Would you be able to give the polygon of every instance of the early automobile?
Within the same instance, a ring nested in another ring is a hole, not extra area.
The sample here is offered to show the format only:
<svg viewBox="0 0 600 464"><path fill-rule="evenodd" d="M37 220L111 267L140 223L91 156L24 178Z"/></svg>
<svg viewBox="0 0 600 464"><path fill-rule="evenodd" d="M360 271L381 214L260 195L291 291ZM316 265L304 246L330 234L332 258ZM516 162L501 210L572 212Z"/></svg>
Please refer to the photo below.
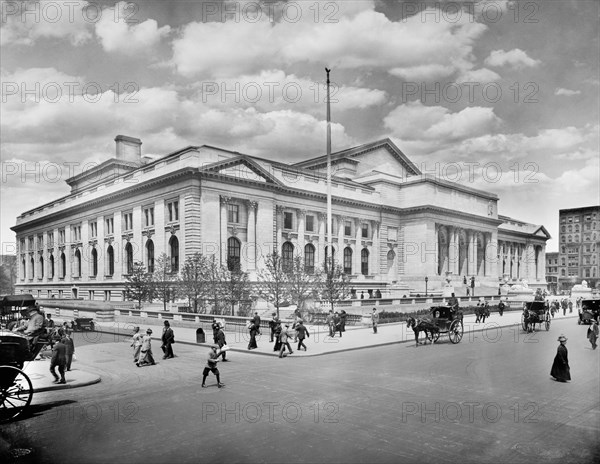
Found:
<svg viewBox="0 0 600 464"><path fill-rule="evenodd" d="M600 310L600 297L595 299L586 299L582 300L580 305L579 312L578 324L591 324L592 320L599 322Z"/></svg>

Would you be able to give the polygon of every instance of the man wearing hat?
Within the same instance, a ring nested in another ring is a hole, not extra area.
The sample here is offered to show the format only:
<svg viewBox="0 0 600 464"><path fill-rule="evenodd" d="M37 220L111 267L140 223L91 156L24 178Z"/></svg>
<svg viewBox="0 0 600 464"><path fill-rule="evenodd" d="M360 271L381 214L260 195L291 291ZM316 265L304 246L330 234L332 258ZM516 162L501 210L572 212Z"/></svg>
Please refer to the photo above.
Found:
<svg viewBox="0 0 600 464"><path fill-rule="evenodd" d="M288 339L290 335L288 331L290 325L286 323L284 328L281 332L280 336L280 340L281 346L279 354L279 358L282 358L286 347L288 348L290 356L293 352L289 343Z"/></svg>
<svg viewBox="0 0 600 464"><path fill-rule="evenodd" d="M41 335L45 333L44 324L45 320L44 316L40 312L38 306L34 305L26 308L23 312L29 319L26 326L21 326L14 331L21 332L28 339L31 350L37 338Z"/></svg>
<svg viewBox="0 0 600 464"><path fill-rule="evenodd" d="M215 344L211 346L211 350L208 355L207 364L203 371L202 387L206 389L205 381L210 371L216 376L218 388L223 388L224 384L220 382L220 373L217 367L218 357L219 359L220 354L218 351L219 347Z"/></svg>
<svg viewBox="0 0 600 464"><path fill-rule="evenodd" d="M594 351L597 347L597 341L599 334L599 329L597 321L593 319L592 318L590 327L588 329L587 333L587 337L591 344Z"/></svg>
<svg viewBox="0 0 600 464"><path fill-rule="evenodd" d="M554 359L550 374L555 380L561 382L565 382L571 380L569 363L568 362L568 351L566 347L567 338L562 334L558 339L560 343L557 349L557 353Z"/></svg>
<svg viewBox="0 0 600 464"><path fill-rule="evenodd" d="M174 343L174 333L170 325L169 321L165 320L164 325L163 331L161 339L162 343L161 349L162 348L164 354L163 359L175 358L172 347L172 343Z"/></svg>
<svg viewBox="0 0 600 464"><path fill-rule="evenodd" d="M139 367L146 365L156 365L153 355L151 347L151 338L152 330L149 328L143 338L141 347L140 360L135 364Z"/></svg>
<svg viewBox="0 0 600 464"><path fill-rule="evenodd" d="M377 329L379 318L379 314L377 314L377 308L373 308L373 311L371 316L372 320L372 325L374 334L377 334Z"/></svg>
<svg viewBox="0 0 600 464"><path fill-rule="evenodd" d="M280 320L278 318L275 311L274 313L273 311L271 320L269 321L270 335L270 342L272 343L274 340L275 333L275 329Z"/></svg>
<svg viewBox="0 0 600 464"><path fill-rule="evenodd" d="M217 333L216 340L217 338L217 345L219 349L219 356L222 356L222 360L226 362L227 361L226 356L226 351L222 351L221 348L223 348L226 344L226 340L223 325L219 323L219 329Z"/></svg>
<svg viewBox="0 0 600 464"><path fill-rule="evenodd" d="M303 346L305 352L307 348L305 344L304 343L304 339L310 336L308 331L306 327L303 325L303 321L299 319L296 329L295 328L296 331L298 343L297 349L299 352Z"/></svg>

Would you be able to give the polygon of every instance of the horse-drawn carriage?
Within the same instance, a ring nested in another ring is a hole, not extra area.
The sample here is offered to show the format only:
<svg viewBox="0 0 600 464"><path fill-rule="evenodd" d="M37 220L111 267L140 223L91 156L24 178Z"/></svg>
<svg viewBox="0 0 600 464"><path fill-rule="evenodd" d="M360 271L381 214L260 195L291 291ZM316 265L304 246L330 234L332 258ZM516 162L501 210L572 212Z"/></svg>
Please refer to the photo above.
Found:
<svg viewBox="0 0 600 464"><path fill-rule="evenodd" d="M30 338L3 328L0 331L0 421L12 420L18 416L30 405L33 394L33 389L31 381L26 373L22 370L26 362L34 360L49 340L48 330L44 329ZM16 295L3 298L0 305L3 325L7 327L15 322L14 316L24 308L34 306L36 300L30 295Z"/></svg>
<svg viewBox="0 0 600 464"><path fill-rule="evenodd" d="M579 313L578 324L591 324L592 320L599 322L600 318L600 298L593 299L585 299L581 301L581 305L579 309Z"/></svg>
<svg viewBox="0 0 600 464"><path fill-rule="evenodd" d="M460 342L463 336L464 331L463 322L463 313L448 306L432 306L430 309L430 317L426 317L421 319L417 319L410 317L407 321L407 327L412 328L415 333L415 341L418 346L419 331L425 332L427 339L431 339L432 343L437 341L442 333L447 333L451 343L456 344Z"/></svg>
<svg viewBox="0 0 600 464"><path fill-rule="evenodd" d="M523 311L521 321L523 330L527 332L534 332L536 324L541 325L543 324L547 332L550 328L551 320L550 309L548 305L545 301L534 300L536 301L526 302L523 305Z"/></svg>

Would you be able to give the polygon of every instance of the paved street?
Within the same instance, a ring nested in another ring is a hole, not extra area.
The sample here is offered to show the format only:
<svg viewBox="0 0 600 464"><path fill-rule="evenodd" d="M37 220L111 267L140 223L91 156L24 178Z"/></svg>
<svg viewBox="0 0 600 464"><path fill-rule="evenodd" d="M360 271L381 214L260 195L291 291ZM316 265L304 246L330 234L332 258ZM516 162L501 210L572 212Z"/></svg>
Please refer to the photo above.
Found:
<svg viewBox="0 0 600 464"><path fill-rule="evenodd" d="M585 338L586 326L578 326L573 318L553 321L551 330L528 335L513 327L468 334L458 346L446 341L416 348L411 342L315 357L281 359L234 352L229 363L219 365L226 388L218 389L212 373L207 382L210 388L200 388L206 348L175 344L178 357L153 367L134 368L128 342L101 339L105 342L78 346L78 367L100 375L103 382L82 388L38 393L34 396L33 415L4 427L2 435L13 447L34 448L30 462L66 463L261 462L403 462L576 463L595 462L600 456L599 351L592 351ZM567 336L573 382L566 384L551 381L549 372L561 332ZM153 343L155 352L160 351L158 342Z"/></svg>

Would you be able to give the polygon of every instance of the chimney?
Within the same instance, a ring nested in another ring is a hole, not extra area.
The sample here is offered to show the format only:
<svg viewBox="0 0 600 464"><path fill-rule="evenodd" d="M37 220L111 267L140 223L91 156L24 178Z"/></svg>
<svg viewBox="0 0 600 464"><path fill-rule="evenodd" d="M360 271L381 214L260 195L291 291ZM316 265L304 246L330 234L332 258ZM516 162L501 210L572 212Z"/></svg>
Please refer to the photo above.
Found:
<svg viewBox="0 0 600 464"><path fill-rule="evenodd" d="M142 142L140 139L122 135L117 135L114 139L116 143L116 158L120 160L130 161L136 163L141 163L141 148Z"/></svg>

